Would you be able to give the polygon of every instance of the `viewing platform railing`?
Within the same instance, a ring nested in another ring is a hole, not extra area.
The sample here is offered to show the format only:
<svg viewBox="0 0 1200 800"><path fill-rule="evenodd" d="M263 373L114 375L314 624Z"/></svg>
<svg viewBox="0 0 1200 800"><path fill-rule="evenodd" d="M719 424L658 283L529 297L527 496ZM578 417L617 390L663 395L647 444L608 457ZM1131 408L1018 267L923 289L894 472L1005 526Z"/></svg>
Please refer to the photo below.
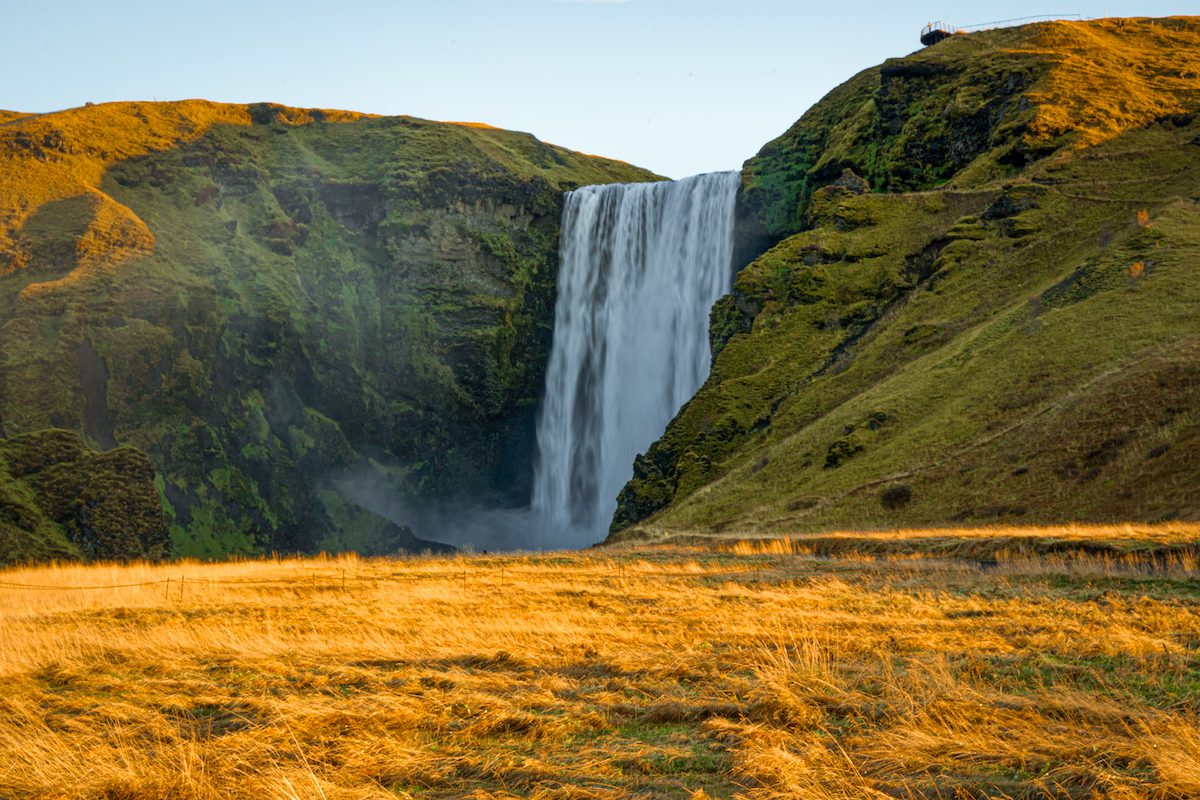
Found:
<svg viewBox="0 0 1200 800"><path fill-rule="evenodd" d="M926 46L930 46L956 34L973 32L1038 21L1067 20L1079 21L1085 19L1081 14L1049 14L1022 17L974 24L962 27L957 27L941 21L930 22L922 29L920 39L921 43Z"/></svg>

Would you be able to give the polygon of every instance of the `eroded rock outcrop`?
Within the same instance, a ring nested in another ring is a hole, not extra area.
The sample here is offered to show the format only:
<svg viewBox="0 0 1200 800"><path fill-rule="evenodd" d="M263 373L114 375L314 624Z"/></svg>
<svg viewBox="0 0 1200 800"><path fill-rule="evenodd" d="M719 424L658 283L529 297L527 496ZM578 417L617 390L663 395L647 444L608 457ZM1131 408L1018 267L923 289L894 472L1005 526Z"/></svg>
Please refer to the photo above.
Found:
<svg viewBox="0 0 1200 800"><path fill-rule="evenodd" d="M128 446L101 453L88 448L79 434L63 430L49 430L0 440L0 564L53 559L158 560L170 553L168 526L155 485L155 470L145 454Z"/></svg>

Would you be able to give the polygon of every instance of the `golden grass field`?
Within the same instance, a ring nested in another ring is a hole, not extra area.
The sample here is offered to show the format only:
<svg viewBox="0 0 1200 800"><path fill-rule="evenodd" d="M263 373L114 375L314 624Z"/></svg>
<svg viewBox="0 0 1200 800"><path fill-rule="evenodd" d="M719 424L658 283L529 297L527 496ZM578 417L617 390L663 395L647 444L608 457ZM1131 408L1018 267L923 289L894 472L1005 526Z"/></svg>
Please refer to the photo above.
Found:
<svg viewBox="0 0 1200 800"><path fill-rule="evenodd" d="M1183 798L1200 796L1200 573L1199 526L922 531L830 537L609 548L566 554L363 560L353 557L155 565L30 567L0 571L0 797L7 798L717 798Z"/></svg>

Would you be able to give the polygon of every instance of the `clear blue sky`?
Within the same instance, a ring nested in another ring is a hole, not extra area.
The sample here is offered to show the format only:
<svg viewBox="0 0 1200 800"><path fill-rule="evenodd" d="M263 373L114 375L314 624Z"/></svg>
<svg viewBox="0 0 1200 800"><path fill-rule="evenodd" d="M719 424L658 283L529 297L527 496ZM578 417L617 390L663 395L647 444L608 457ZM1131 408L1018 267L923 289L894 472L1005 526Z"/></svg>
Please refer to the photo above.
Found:
<svg viewBox="0 0 1200 800"><path fill-rule="evenodd" d="M633 162L672 177L735 168L783 130L824 93L862 68L919 48L918 29L931 18L962 25L1033 14L1130 15L1153 16L1199 12L1192 2L1033 0L910 3L866 0L812 4L782 0L400 0L155 2L0 0L5 44L0 50L0 108L37 112L108 100L204 98L229 102L267 101L451 120L479 121L529 132L556 144Z"/></svg>

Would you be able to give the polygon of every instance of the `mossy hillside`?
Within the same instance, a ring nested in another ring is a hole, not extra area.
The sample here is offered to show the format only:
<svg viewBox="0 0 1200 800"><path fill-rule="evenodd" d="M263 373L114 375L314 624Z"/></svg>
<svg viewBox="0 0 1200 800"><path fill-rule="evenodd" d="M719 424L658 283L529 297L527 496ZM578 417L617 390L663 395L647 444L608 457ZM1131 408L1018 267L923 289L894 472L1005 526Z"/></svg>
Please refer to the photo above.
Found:
<svg viewBox="0 0 1200 800"><path fill-rule="evenodd" d="M154 482L154 470L145 454L127 446L103 453L88 449L77 432L48 430L0 441L0 564L53 560L99 559L103 560L160 559L170 551L167 524Z"/></svg>
<svg viewBox="0 0 1200 800"><path fill-rule="evenodd" d="M16 114L0 128L0 157L4 165L4 191L0 193L0 275L40 265L38 254L30 252L31 243L23 239L20 232L31 216L56 203L92 198L94 208L103 210L93 219L85 218L86 229L77 239L77 267L112 266L125 258L136 256L138 251L127 252L123 234L133 229L145 236L144 225L130 210L98 190L107 169L123 161L171 149L201 136L217 124L249 125L272 118L289 125L360 120L364 115L337 110L296 109L268 104L241 105L189 100L163 103L127 102L99 104L51 113L24 116Z"/></svg>
<svg viewBox="0 0 1200 800"><path fill-rule="evenodd" d="M813 191L834 181L847 167L867 179L873 190L893 192L949 186L975 188L991 180L1019 174L1024 165L1058 151L1094 145L1160 118L1194 110L1200 85L1200 29L1195 17L1047 23L954 36L935 46L860 73L822 99L790 129L746 163L738 200L735 263L742 267L781 239L812 225L806 214Z"/></svg>
<svg viewBox="0 0 1200 800"><path fill-rule="evenodd" d="M920 282L928 280L955 220L986 205L994 194L984 192L949 195L856 196L837 188L820 190L813 206L829 215L830 227L790 238L739 274L732 292L715 305L711 318L715 363L706 384L675 419L665 435L635 466L636 481L624 492L615 524L618 528L656 510L676 495L687 496L717 475L725 458L742 447L747 436L767 433L773 415L787 397L804 388L804 378L838 373L851 348L882 316L895 313ZM770 331L770 350L744 331Z"/></svg>
<svg viewBox="0 0 1200 800"><path fill-rule="evenodd" d="M116 164L96 189L143 221L154 242L135 257L91 271L45 257L0 280L3 327L0 419L9 435L51 424L82 430L97 443L131 443L149 452L160 471L178 553L207 556L334 546L373 552L397 536L358 519L365 511L328 500L341 478L366 472L411 502L447 502L465 495L477 500L519 504L531 473L534 414L550 339L562 190L586 183L654 178L633 167L545 145L527 134L405 118L367 118L335 124L293 124L298 112L265 105L254 109L251 125L217 123L177 146ZM34 214L17 235L31 253L54 253L67 225L36 226ZM342 529L348 519L362 535Z"/></svg>
<svg viewBox="0 0 1200 800"><path fill-rule="evenodd" d="M623 492L613 529L761 532L971 522L1196 518L1200 476L1191 457L1200 435L1200 328L1195 267L1200 256L1200 117L1176 114L1087 148L1069 149L1025 167L1019 176L978 186L892 194L860 194L834 187L816 190L808 208L812 228L785 240L746 268L713 313L715 364L709 381L635 467L635 477Z"/></svg>

